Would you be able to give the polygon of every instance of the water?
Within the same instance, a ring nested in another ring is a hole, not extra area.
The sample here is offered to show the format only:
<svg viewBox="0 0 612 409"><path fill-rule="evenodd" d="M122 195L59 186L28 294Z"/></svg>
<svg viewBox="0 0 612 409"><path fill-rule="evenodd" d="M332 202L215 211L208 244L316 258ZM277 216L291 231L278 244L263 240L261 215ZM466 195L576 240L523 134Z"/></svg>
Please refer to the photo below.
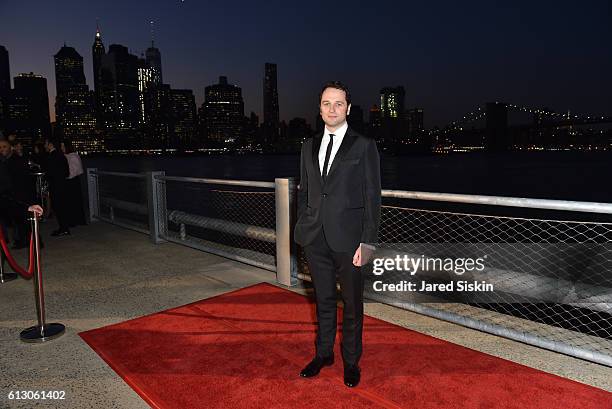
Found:
<svg viewBox="0 0 612 409"><path fill-rule="evenodd" d="M382 184L384 189L414 190L432 192L473 194L604 202L612 203L612 190L609 180L612 175L612 152L527 152L523 153L494 154L476 153L439 156L381 156ZM84 158L84 166L107 170L129 172L141 172L157 170L164 170L167 175L271 181L276 177L299 177L299 155L211 155L207 156L182 156L96 157Z"/></svg>

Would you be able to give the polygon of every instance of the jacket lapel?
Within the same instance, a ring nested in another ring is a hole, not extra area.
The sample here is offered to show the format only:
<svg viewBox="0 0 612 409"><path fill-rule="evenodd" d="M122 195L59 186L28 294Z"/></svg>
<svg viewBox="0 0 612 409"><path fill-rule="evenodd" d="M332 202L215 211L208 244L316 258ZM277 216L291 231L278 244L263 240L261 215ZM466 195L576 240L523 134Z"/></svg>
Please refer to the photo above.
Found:
<svg viewBox="0 0 612 409"><path fill-rule="evenodd" d="M338 151L335 156L328 173L326 178L328 178L332 175L334 171L339 165L339 164L343 159L346 154L350 149L355 141L357 139L355 135L349 127L346 132L343 138L342 143Z"/></svg>
<svg viewBox="0 0 612 409"><path fill-rule="evenodd" d="M316 135L313 139L312 152L312 156L313 166L316 171L317 171L319 178L320 183L322 183L321 169L320 167L318 155L319 155L320 146L322 141L323 133L321 133Z"/></svg>

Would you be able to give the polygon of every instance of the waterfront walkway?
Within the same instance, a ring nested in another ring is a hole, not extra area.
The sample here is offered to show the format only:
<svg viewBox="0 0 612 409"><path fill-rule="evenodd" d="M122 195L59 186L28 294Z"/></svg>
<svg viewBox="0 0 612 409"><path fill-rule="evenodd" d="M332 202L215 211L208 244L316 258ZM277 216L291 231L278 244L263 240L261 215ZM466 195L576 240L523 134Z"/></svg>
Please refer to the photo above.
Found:
<svg viewBox="0 0 612 409"><path fill-rule="evenodd" d="M156 245L150 243L148 236L100 222L74 229L72 236L52 239L48 236L54 221L43 224L45 247L43 251L47 322L60 322L67 326L67 333L60 338L41 345L24 343L19 340L19 331L36 323L32 282L21 279L0 285L0 408L56 407L61 408L145 408L149 407L77 334L81 332L200 300L218 294L264 281L275 283L274 273L171 243ZM366 314L445 340L607 390L612 392L612 379L610 368L476 331L388 306L367 303ZM65 401L8 401L9 391L65 391ZM296 292L307 293L309 288L294 288ZM22 262L26 252L16 252Z"/></svg>

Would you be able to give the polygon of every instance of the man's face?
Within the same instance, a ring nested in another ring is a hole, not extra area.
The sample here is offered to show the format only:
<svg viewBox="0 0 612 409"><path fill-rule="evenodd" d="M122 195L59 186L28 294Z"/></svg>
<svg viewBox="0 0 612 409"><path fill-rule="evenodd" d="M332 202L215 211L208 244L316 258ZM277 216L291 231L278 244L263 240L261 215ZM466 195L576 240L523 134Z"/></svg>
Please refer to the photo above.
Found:
<svg viewBox="0 0 612 409"><path fill-rule="evenodd" d="M346 102L346 93L342 90L334 88L328 88L322 93L320 104L320 113L324 122L329 130L333 131L342 125L346 120L347 115L350 109L350 105Z"/></svg>
<svg viewBox="0 0 612 409"><path fill-rule="evenodd" d="M2 157L7 157L10 155L11 151L11 146L8 141L0 141L0 155L4 156Z"/></svg>

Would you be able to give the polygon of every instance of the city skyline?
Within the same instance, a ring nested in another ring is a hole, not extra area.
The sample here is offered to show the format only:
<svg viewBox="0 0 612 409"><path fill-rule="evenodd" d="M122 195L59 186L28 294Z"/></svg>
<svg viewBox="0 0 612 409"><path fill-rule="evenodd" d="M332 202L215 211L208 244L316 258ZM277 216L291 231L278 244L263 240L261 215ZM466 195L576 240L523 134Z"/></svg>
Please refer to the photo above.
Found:
<svg viewBox="0 0 612 409"><path fill-rule="evenodd" d="M88 87L93 90L91 47L98 17L105 45L122 44L139 56L149 46L151 39L150 20L155 21L154 31L155 45L162 51L165 82L177 88L193 89L198 107L203 101L205 87L216 82L219 76L226 76L243 89L246 114L252 110L263 119L261 66L266 62L274 62L279 66L278 89L281 121L301 116L311 124L316 114L316 98L320 85L328 79L342 79L352 90L354 103L360 105L365 112L378 101L380 88L404 86L406 93L406 109L419 107L426 111L425 126L444 125L484 102L498 100L521 105L548 107L559 112L569 109L577 113L607 114L612 111L612 103L607 95L612 87L609 72L612 68L606 41L611 29L603 23L610 6L602 1L575 10L563 2L546 11L542 5L526 7L526 3L501 10L488 5L466 6L446 5L446 10L458 12L451 17L422 5L385 7L384 3L378 4L380 18L372 18L375 6L346 10L342 15L359 23L357 29L333 30L333 24L318 24L325 11L318 2L308 9L291 11L279 4L253 5L204 5L186 2L151 2L139 9L109 4L84 7L74 2L37 6L34 13L25 5L0 5L6 23L0 26L0 35L11 56L11 78L22 72L33 72L47 77L52 116L55 93L52 57L65 41L83 56ZM326 50L335 63L330 69L324 65ZM398 24L403 20L415 22L414 26ZM326 12L333 13L341 4L337 3ZM214 28L227 27L213 36Z"/></svg>

